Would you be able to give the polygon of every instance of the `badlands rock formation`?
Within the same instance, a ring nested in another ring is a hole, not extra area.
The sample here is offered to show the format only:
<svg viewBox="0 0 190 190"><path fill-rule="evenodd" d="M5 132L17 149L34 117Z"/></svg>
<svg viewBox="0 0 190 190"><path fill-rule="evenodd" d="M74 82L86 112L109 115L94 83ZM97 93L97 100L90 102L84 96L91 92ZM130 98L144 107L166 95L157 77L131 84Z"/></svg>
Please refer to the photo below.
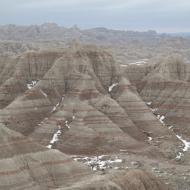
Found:
<svg viewBox="0 0 190 190"><path fill-rule="evenodd" d="M177 133L181 136L181 135L189 141L190 132L189 119L189 91L190 69L190 65L183 60L180 56L174 55L161 60L159 63L152 65L137 66L127 67L125 74L129 77L131 82L136 85L137 89L144 101L150 103L150 107L154 110L155 114L159 115L164 116L164 122ZM128 73L135 73L133 75Z"/></svg>
<svg viewBox="0 0 190 190"><path fill-rule="evenodd" d="M156 117L150 108L143 100L150 101L160 109L158 102L154 102L154 86L151 82L160 80L160 86L168 84L167 80L174 80L175 76L170 71L171 67L164 64L142 67L142 69L128 66L124 75L112 55L106 51L93 46L76 46L60 51L29 51L20 55L2 56L0 60L0 119L1 123L0 134L1 151L0 170L0 189L5 190L20 189L43 190L49 189L82 190L99 189L113 190L134 190L138 189L147 190L165 190L172 186L166 185L161 181L153 176L150 172L133 169L143 166L138 162L131 161L131 167L126 166L133 156L141 158L144 163L153 164L157 162L168 162L168 166L172 165L181 150L179 146L183 144L174 131L170 130L163 122ZM187 84L189 79L183 68L179 68L179 64L176 60L174 71L178 72L175 84L180 83L180 87ZM127 74L133 71L138 71L142 72L138 76ZM85 163L78 161L81 155ZM151 76L151 73L160 73L161 74ZM169 96L172 92L166 92ZM152 77L152 80L145 80ZM169 72L165 75L165 70ZM128 155L129 159L124 158Z"/></svg>
<svg viewBox="0 0 190 190"><path fill-rule="evenodd" d="M44 145L48 145L50 139L54 132L60 128L62 134L59 142L54 146L61 150L68 153L90 153L107 151L111 152L126 148L132 151L136 149L142 150L143 147L148 151L150 147L145 142L149 136L156 138L165 135L167 140L158 145L163 153L166 153L166 147L168 147L168 154L173 154L170 150L177 141L173 133L161 124L141 99L134 88L127 79L121 75L111 55L108 53L93 47L86 47L75 50L74 49L61 53L49 53L44 52L36 53L28 53L16 59L17 61L17 66L9 79L4 81L1 86L2 106L1 119L9 129L13 129L25 135L30 136ZM12 96L7 98L7 93Z"/></svg>

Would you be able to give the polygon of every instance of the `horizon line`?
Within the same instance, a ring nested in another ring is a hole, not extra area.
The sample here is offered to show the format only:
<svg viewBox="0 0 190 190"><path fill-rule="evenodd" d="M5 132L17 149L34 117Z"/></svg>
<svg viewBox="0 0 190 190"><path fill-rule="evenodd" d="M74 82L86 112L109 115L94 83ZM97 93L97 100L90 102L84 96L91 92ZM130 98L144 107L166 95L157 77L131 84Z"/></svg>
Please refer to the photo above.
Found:
<svg viewBox="0 0 190 190"><path fill-rule="evenodd" d="M74 28L78 28L80 30L85 30L96 29L100 28L104 29L117 31L134 32L151 32L149 31L156 32L158 34L190 34L190 31L182 31L184 30L178 31L169 31L158 29L153 28L141 29L130 29L132 28L127 29L127 27L125 28L112 27L102 26L86 27L82 27L77 24L72 24L68 26L63 25L55 22L42 22L44 23L40 23L32 24L34 23L28 24L12 24L14 23L6 24L0 24L0 27L9 26L23 27L38 26L42 26L46 24L53 24L59 26L57 27L62 27L68 29Z"/></svg>

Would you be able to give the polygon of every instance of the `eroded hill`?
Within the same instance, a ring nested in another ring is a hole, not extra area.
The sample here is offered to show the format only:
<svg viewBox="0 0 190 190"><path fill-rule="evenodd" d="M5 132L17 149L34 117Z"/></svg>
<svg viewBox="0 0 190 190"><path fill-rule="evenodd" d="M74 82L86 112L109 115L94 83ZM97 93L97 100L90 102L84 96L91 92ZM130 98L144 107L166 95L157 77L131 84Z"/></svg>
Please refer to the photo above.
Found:
<svg viewBox="0 0 190 190"><path fill-rule="evenodd" d="M170 130L161 119L157 118L146 102L151 100L151 106L154 103L152 97L145 96L154 80L149 80L151 73L159 73L157 69L162 72L158 76L154 74L152 78L158 78L166 84L165 78L173 80L172 71L178 72L176 84L180 81L188 82L188 75L184 72L184 68L180 68L177 61L174 68L171 72L170 67L166 64L137 67L127 67L125 74L121 72L118 65L111 54L103 49L92 46L74 46L65 50L59 51L31 51L15 56L2 56L0 63L0 119L1 123L0 140L2 151L0 165L0 189L29 189L33 190L42 189L93 189L98 190L102 189L131 190L136 189L149 190L163 190L177 187L175 175L167 179L175 164L180 176L186 166L177 165L176 157L180 154L183 143L176 135L175 131ZM159 168L167 169L166 176L159 176L166 184L153 176L154 171L160 172ZM134 71L140 70L141 75L129 75ZM187 180L183 188L189 185ZM142 170L133 170L137 168Z"/></svg>

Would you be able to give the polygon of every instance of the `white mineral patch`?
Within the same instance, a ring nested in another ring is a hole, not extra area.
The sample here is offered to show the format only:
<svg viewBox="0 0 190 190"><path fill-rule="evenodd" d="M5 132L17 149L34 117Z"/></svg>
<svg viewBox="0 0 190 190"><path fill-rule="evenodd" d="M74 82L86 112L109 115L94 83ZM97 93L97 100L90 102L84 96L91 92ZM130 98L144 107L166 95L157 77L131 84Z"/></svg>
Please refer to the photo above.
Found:
<svg viewBox="0 0 190 190"><path fill-rule="evenodd" d="M128 65L121 64L120 66L123 67L127 67Z"/></svg>
<svg viewBox="0 0 190 190"><path fill-rule="evenodd" d="M151 106L152 102L147 102L146 104L149 106Z"/></svg>
<svg viewBox="0 0 190 190"><path fill-rule="evenodd" d="M134 62L128 64L130 65L135 65L139 66L147 63L148 59L144 59Z"/></svg>
<svg viewBox="0 0 190 190"><path fill-rule="evenodd" d="M101 155L101 156L85 157L78 157L76 156L72 158L76 161L77 161L81 162L90 167L93 171L102 170L110 168L118 167L119 166L114 166L114 164L120 164L122 163L122 159L117 158L117 157L113 159L110 159L105 156L107 155Z"/></svg>
<svg viewBox="0 0 190 190"><path fill-rule="evenodd" d="M31 81L31 82L27 84L27 88L30 89L34 87L36 85L37 81Z"/></svg>
<svg viewBox="0 0 190 190"><path fill-rule="evenodd" d="M52 145L47 145L46 147L50 149L52 148Z"/></svg>
<svg viewBox="0 0 190 190"><path fill-rule="evenodd" d="M183 151L185 152L189 150L190 148L190 142L187 141L182 138L182 136L176 135L176 136L179 140L183 142L184 146Z"/></svg>
<svg viewBox="0 0 190 190"><path fill-rule="evenodd" d="M65 121L65 126L69 129L70 129L70 125L69 127L68 121Z"/></svg>
<svg viewBox="0 0 190 190"><path fill-rule="evenodd" d="M61 99L62 100L58 102L53 108L51 112L55 112L62 102L63 102L64 98L63 96Z"/></svg>
<svg viewBox="0 0 190 190"><path fill-rule="evenodd" d="M112 91L114 87L118 85L118 83L115 83L110 86L109 87L108 91L111 92Z"/></svg>
<svg viewBox="0 0 190 190"><path fill-rule="evenodd" d="M124 149L120 149L120 152L126 152L128 151Z"/></svg>
<svg viewBox="0 0 190 190"><path fill-rule="evenodd" d="M163 116L157 115L157 117L162 124L164 124L164 122L165 116Z"/></svg>
<svg viewBox="0 0 190 190"><path fill-rule="evenodd" d="M46 145L48 146L46 147L51 149L52 148L52 144L53 145L57 142L59 141L59 136L63 133L61 132L61 128L59 125L59 129L54 133L52 138L50 142L49 141L49 145Z"/></svg>
<svg viewBox="0 0 190 190"><path fill-rule="evenodd" d="M174 126L169 126L168 129L170 129L170 130L174 128Z"/></svg>
<svg viewBox="0 0 190 190"><path fill-rule="evenodd" d="M158 109L158 108L154 108L150 110L154 113L159 110Z"/></svg>
<svg viewBox="0 0 190 190"><path fill-rule="evenodd" d="M47 95L41 88L40 91L41 92L43 96L47 98Z"/></svg>
<svg viewBox="0 0 190 190"><path fill-rule="evenodd" d="M185 155L183 153L179 152L178 153L176 157L176 159L180 159Z"/></svg>

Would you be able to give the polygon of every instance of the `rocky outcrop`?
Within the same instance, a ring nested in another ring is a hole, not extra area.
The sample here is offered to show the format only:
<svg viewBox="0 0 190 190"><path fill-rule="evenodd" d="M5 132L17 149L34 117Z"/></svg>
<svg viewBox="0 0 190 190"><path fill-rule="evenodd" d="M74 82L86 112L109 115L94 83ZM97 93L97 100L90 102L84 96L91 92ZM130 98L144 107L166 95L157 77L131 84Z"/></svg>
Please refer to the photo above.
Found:
<svg viewBox="0 0 190 190"><path fill-rule="evenodd" d="M73 161L70 157L56 150L50 150L38 144L32 139L27 138L17 132L10 130L6 127L1 124L0 131L0 137L1 135L0 144L1 153L0 158L0 189L4 190L17 189L31 189L31 190L55 188L59 186L65 186L82 179L85 175L91 175L91 172L88 168L81 164Z"/></svg>
<svg viewBox="0 0 190 190"><path fill-rule="evenodd" d="M173 130L178 134L182 135L189 139L190 130L189 125L189 114L188 110L189 106L189 71L190 67L188 63L185 63L183 59L178 56L170 56L161 61L153 66L149 71L136 81L132 81L134 77L129 76L133 83L136 87L144 101L151 104L150 106L153 111L158 115L164 116L164 122L170 127L172 126ZM144 69L150 67L145 65L141 67L136 66L133 66L134 70L137 67L137 71L144 73ZM129 66L126 70L126 77L132 68Z"/></svg>
<svg viewBox="0 0 190 190"><path fill-rule="evenodd" d="M95 47L88 46L86 47L74 47L62 53L49 53L43 52L35 54L34 52L24 55L20 59L12 78L19 73L21 83L19 88L15 87L19 94L14 93L14 96L20 96L11 102L0 113L1 118L8 128L15 130L23 134L31 137L43 145L47 146L58 129L62 131L59 141L53 144L53 147L70 154L90 154L99 152L116 152L120 149L128 149L133 152L141 152L148 155L151 151L145 152L150 148L153 154L171 156L173 149L178 141L174 134L160 123L139 96L136 90L127 79L122 76L114 60L110 54L102 50ZM150 136L155 139L164 135L166 139L152 147L147 141ZM26 88L28 81L34 81L28 87L28 91ZM24 60L29 60L26 64Z"/></svg>
<svg viewBox="0 0 190 190"><path fill-rule="evenodd" d="M56 59L61 56L62 52L38 52L40 53L34 52L29 52L14 58L13 57L9 58L5 57L2 61L1 66L2 64L1 76L0 97L0 107L1 109L8 105L10 103L17 97L23 93L28 89L26 88L31 86L29 85L35 82L35 83L42 78L45 74L51 67Z"/></svg>
<svg viewBox="0 0 190 190"><path fill-rule="evenodd" d="M93 46L83 46L77 45L64 51L49 51L31 52L25 53L16 57L11 57L11 61L7 58L0 64L2 68L2 73L9 73L5 76L1 74L2 82L0 88L0 97L2 101L0 113L0 120L2 125L0 133L3 137L0 141L3 152L0 162L0 181L2 181L0 188L10 190L14 187L18 189L29 189L33 190L42 189L105 189L109 190L114 189L122 190L129 189L138 189L147 190L151 189L160 190L168 189L165 185L150 174L142 171L136 171L126 172L124 167L120 168L124 171L112 174L113 170L118 170L118 166L114 169L110 167L111 173L99 170L94 174L85 164L74 161L69 155L74 156L93 156L105 154L119 154L123 151L149 158L162 160L170 158L174 159L178 150L177 146L180 142L173 132L161 123L155 116L139 95L134 85L121 73L119 68L111 54L104 50ZM123 162L123 160L116 158L117 162ZM116 161L110 160L111 164ZM97 173L102 172L105 176ZM107 162L103 161L105 166Z"/></svg>

